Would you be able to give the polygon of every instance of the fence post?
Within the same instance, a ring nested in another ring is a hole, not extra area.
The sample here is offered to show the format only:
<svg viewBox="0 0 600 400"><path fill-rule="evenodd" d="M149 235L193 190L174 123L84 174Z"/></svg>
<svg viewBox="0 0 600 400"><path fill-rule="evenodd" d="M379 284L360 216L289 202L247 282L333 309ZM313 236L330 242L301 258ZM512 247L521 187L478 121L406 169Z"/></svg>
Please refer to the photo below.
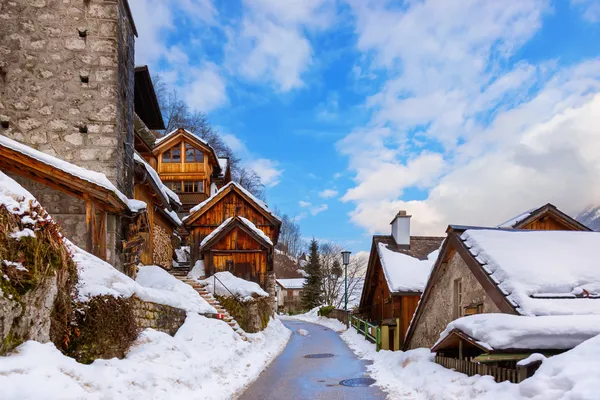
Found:
<svg viewBox="0 0 600 400"><path fill-rule="evenodd" d="M378 353L381 349L381 329L382 328L378 327L376 329L376 350Z"/></svg>

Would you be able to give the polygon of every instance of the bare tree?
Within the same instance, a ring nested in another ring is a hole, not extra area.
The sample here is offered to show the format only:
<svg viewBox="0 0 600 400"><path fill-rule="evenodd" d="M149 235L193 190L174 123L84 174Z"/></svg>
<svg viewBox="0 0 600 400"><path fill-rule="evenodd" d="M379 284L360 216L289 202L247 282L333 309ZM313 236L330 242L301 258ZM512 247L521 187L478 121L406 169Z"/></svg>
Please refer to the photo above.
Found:
<svg viewBox="0 0 600 400"><path fill-rule="evenodd" d="M345 269L342 264L341 253L343 247L337 244L331 243L325 243L320 247L323 276L323 292L326 305L332 305L337 308L342 308L344 304L344 299ZM362 292L362 287L364 283L364 275L368 260L366 256L362 255L352 256L347 269L348 299L349 306L358 303Z"/></svg>
<svg viewBox="0 0 600 400"><path fill-rule="evenodd" d="M236 175L234 173L233 179L239 183L243 187L261 200L265 199L264 185L261 180L260 176L253 170L245 167L241 167Z"/></svg>
<svg viewBox="0 0 600 400"><path fill-rule="evenodd" d="M296 259L299 257L306 244L303 242L301 231L300 224L285 214L281 217L282 223L280 230L279 240L277 245L277 249L290 256ZM280 215L279 210L273 210L276 214Z"/></svg>

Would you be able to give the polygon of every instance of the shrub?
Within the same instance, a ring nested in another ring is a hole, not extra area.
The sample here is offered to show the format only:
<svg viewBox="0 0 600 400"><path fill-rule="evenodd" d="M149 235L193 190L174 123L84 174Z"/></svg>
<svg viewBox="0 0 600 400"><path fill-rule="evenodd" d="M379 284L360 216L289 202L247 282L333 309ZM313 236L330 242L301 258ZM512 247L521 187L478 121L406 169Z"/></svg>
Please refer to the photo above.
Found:
<svg viewBox="0 0 600 400"><path fill-rule="evenodd" d="M333 306L324 306L320 308L318 312L318 315L325 317L326 317L336 308Z"/></svg>

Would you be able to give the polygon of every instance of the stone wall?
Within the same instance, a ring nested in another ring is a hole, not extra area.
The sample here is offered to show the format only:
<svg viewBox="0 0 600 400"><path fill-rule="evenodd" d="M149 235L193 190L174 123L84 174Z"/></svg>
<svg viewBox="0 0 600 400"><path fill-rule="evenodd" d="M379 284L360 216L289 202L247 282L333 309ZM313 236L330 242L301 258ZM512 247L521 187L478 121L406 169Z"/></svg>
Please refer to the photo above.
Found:
<svg viewBox="0 0 600 400"><path fill-rule="evenodd" d="M266 328L268 323L273 315L272 303L272 297L268 298L256 298L250 301L242 302L236 300L232 297L216 296L216 297L219 302L238 323L245 332L252 333L260 332Z"/></svg>
<svg viewBox="0 0 600 400"><path fill-rule="evenodd" d="M186 313L184 310L149 302L144 302L136 298L134 300L134 316L139 328L143 329L150 328L166 333L173 336L183 324L186 318Z"/></svg>
<svg viewBox="0 0 600 400"><path fill-rule="evenodd" d="M463 305L478 304L483 304L483 313L497 313L501 312L471 272L469 268L459 254L455 253L451 260L439 274L430 294L427 302L422 304L423 308L421 316L411 338L408 348L412 349L421 347L430 348L439 339L439 335L454 318L453 308L454 304L454 279L462 278Z"/></svg>
<svg viewBox="0 0 600 400"><path fill-rule="evenodd" d="M0 2L0 103L0 133L52 155L86 168L104 173L122 192L131 197L133 193L133 134L134 36L124 0L15 0ZM81 244L78 234L84 229L80 211L81 207L63 194L42 186L30 185L22 181L43 206L62 224L68 237ZM117 237L122 229L120 220L116 220L114 229L107 246L113 250L112 265L121 266Z"/></svg>

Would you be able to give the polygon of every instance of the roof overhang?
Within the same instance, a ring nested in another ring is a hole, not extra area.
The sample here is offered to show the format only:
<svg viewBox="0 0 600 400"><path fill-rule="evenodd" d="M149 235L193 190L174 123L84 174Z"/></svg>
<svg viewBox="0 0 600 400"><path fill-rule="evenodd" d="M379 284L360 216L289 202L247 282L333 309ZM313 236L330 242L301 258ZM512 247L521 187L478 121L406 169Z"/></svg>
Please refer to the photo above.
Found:
<svg viewBox="0 0 600 400"><path fill-rule="evenodd" d="M134 80L135 80L134 91L134 109L136 113L149 129L160 130L164 130L165 126L154 87L148 67L146 65L135 67Z"/></svg>

